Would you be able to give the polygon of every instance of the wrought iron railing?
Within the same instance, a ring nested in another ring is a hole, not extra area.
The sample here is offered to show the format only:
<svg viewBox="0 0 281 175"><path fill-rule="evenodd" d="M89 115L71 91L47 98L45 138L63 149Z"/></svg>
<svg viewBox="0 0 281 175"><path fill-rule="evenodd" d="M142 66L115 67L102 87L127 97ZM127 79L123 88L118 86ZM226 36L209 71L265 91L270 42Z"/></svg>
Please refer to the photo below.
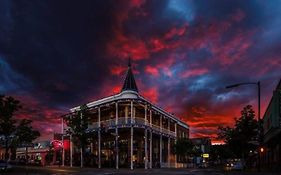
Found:
<svg viewBox="0 0 281 175"><path fill-rule="evenodd" d="M129 117L119 117L117 122L116 124L116 119L112 119L103 121L100 122L100 126L107 128L114 127L116 127L116 125L129 125L133 124L145 126L151 127L154 131L159 132L176 137L176 136L175 132L169 130L165 128L161 128L160 126L153 124L149 123L149 121L144 119L145 118L132 118L132 119ZM99 127L99 123L97 122L95 122L90 125L89 124L89 129L98 129Z"/></svg>

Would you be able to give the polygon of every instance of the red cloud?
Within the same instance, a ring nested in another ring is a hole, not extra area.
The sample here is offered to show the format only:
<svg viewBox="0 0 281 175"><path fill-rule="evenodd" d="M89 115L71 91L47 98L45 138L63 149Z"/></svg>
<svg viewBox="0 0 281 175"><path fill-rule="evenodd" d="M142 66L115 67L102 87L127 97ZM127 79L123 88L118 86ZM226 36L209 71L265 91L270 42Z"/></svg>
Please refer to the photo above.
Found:
<svg viewBox="0 0 281 175"><path fill-rule="evenodd" d="M112 66L110 69L112 75L120 75L120 74L125 72L127 69L126 67L122 66Z"/></svg>
<svg viewBox="0 0 281 175"><path fill-rule="evenodd" d="M156 87L154 87L152 88L146 89L140 93L145 97L145 98L154 103L157 104L159 96L159 95L158 91Z"/></svg>
<svg viewBox="0 0 281 175"><path fill-rule="evenodd" d="M180 78L188 78L194 76L202 75L208 72L208 70L204 68L197 68L199 69L195 69L187 70L183 72L182 72L180 76L182 77Z"/></svg>
<svg viewBox="0 0 281 175"><path fill-rule="evenodd" d="M126 59L130 56L134 59L136 60L147 59L149 58L149 52L144 42L136 38L133 38L127 37L120 32L122 31L116 31L116 38L107 44L107 51L109 55L113 57L126 58Z"/></svg>
<svg viewBox="0 0 281 175"><path fill-rule="evenodd" d="M232 20L236 22L239 22L243 20L246 16L246 14L240 9L238 9L235 14L232 15Z"/></svg>
<svg viewBox="0 0 281 175"><path fill-rule="evenodd" d="M146 66L145 69L146 72L152 75L157 77L158 75L159 77L159 70L155 67L150 66Z"/></svg>
<svg viewBox="0 0 281 175"><path fill-rule="evenodd" d="M129 2L131 7L139 7L145 3L147 1L145 0L130 0Z"/></svg>
<svg viewBox="0 0 281 175"><path fill-rule="evenodd" d="M185 26L181 26L183 27L175 28L175 27L171 29L168 33L165 34L164 38L166 39L170 39L176 36L181 36L185 34L186 30L187 27Z"/></svg>

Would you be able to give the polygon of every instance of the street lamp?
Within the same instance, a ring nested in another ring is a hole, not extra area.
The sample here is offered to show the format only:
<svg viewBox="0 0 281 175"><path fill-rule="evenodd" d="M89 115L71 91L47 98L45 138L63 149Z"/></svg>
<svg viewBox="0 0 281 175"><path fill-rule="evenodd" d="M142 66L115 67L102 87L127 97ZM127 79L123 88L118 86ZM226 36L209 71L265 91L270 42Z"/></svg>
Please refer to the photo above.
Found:
<svg viewBox="0 0 281 175"><path fill-rule="evenodd" d="M227 89L231 88L235 88L243 85L256 85L258 88L258 122L259 136L258 140L259 146L260 148L262 144L262 128L261 124L260 109L260 81L256 82L247 82L239 83L227 86L226 87ZM260 171L261 158L260 151L258 151L259 155L258 153L259 158L258 171Z"/></svg>

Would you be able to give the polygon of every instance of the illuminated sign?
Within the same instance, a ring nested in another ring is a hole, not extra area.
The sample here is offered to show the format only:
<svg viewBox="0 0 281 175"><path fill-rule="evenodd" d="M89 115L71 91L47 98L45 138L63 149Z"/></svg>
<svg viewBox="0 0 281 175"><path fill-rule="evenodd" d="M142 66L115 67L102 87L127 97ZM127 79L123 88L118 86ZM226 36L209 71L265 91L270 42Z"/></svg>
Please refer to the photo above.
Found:
<svg viewBox="0 0 281 175"><path fill-rule="evenodd" d="M209 158L209 154L203 154L203 158Z"/></svg>
<svg viewBox="0 0 281 175"><path fill-rule="evenodd" d="M59 140L53 140L52 142L51 140L51 146L52 144L55 150L56 148L56 150L60 148L63 148L63 143Z"/></svg>

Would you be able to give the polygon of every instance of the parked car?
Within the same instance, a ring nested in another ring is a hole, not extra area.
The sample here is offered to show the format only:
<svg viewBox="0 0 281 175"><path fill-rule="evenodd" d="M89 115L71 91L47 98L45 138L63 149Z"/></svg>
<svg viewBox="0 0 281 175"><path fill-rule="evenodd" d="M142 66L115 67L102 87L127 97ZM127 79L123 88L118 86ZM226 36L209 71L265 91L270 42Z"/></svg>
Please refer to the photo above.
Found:
<svg viewBox="0 0 281 175"><path fill-rule="evenodd" d="M242 160L240 159L233 159L226 163L225 168L225 170L229 171L232 170L242 170L244 169L244 165Z"/></svg>
<svg viewBox="0 0 281 175"><path fill-rule="evenodd" d="M234 161L232 165L233 165L232 168L232 170L243 170L244 168L244 166L241 160L237 160L239 161Z"/></svg>
<svg viewBox="0 0 281 175"><path fill-rule="evenodd" d="M8 162L4 160L0 160L0 170L3 171L8 171L12 169L12 165L8 163Z"/></svg>

